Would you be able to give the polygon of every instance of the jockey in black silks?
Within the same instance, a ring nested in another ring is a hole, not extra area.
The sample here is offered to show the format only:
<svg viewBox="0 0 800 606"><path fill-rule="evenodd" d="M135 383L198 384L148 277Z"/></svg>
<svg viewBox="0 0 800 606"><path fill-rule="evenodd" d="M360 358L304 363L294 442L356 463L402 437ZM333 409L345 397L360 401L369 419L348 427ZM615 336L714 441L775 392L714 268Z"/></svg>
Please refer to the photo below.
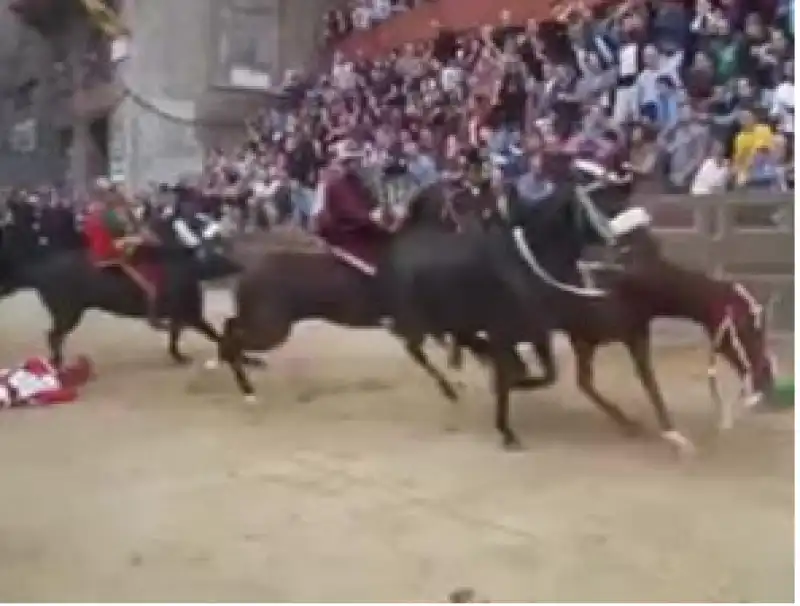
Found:
<svg viewBox="0 0 800 606"><path fill-rule="evenodd" d="M221 240L222 236L219 223L201 211L202 205L201 194L195 189L181 184L172 189L176 197L171 207L167 207L162 218L163 227L169 227L163 230L166 242L170 243L192 259L197 279L202 281L209 280L238 271L238 266L225 257Z"/></svg>

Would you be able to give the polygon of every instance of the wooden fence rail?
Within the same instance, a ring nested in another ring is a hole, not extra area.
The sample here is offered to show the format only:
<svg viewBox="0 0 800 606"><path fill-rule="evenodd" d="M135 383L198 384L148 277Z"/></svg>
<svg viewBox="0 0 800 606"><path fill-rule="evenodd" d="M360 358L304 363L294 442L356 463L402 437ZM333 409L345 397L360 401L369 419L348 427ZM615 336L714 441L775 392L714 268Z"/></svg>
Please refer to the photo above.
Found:
<svg viewBox="0 0 800 606"><path fill-rule="evenodd" d="M775 194L752 192L732 192L722 196L695 197L671 195L644 197L637 202L649 209L655 217L656 230L668 256L679 262L705 270L717 276L734 279L747 286L768 309L772 328L781 331L794 331L794 211L792 194Z"/></svg>

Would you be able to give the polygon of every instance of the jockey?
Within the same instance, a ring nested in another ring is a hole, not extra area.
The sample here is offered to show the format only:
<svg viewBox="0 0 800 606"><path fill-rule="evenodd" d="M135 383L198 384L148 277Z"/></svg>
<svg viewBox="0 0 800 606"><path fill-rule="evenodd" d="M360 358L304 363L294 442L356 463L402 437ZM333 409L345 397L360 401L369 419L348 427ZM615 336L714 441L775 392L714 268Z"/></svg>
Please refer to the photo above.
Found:
<svg viewBox="0 0 800 606"><path fill-rule="evenodd" d="M339 142L334 150L333 165L317 193L318 198L314 215L317 233L330 247L334 255L368 275L374 276L379 255L388 242L392 232L386 222L385 213L375 196L358 172L358 166L363 154L361 149L352 139Z"/></svg>
<svg viewBox="0 0 800 606"><path fill-rule="evenodd" d="M96 192L84 222L84 232L86 236L90 258L97 268L118 267L142 290L148 303L148 322L155 328L161 328L158 320L157 309L158 295L156 287L132 264L131 259L137 248L146 241L146 235L136 228L124 196L105 179L99 179L96 185Z"/></svg>

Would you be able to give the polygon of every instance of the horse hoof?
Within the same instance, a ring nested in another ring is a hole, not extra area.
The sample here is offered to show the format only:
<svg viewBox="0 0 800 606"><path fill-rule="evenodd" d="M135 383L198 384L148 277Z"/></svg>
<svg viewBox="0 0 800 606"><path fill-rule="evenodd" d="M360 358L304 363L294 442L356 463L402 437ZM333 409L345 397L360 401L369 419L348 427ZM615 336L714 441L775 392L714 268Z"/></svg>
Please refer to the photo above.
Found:
<svg viewBox="0 0 800 606"><path fill-rule="evenodd" d="M175 354L171 354L173 362L177 365L181 366L185 366L191 363L191 358L187 356L180 354Z"/></svg>
<svg viewBox="0 0 800 606"><path fill-rule="evenodd" d="M258 404L258 399L256 395L254 394L249 394L244 397L244 401L245 405L250 406L254 406Z"/></svg>
<svg viewBox="0 0 800 606"><path fill-rule="evenodd" d="M203 366L206 371L214 371L218 369L220 365L219 360L215 358L212 358L205 361Z"/></svg>
<svg viewBox="0 0 800 606"><path fill-rule="evenodd" d="M519 452L523 450L523 447L521 443L518 439L514 437L515 438L505 438L503 442L503 446L506 451L511 452Z"/></svg>
<svg viewBox="0 0 800 606"><path fill-rule="evenodd" d="M679 432L675 430L662 432L662 438L675 448L679 455L684 456L691 456L697 451L691 441L689 440Z"/></svg>

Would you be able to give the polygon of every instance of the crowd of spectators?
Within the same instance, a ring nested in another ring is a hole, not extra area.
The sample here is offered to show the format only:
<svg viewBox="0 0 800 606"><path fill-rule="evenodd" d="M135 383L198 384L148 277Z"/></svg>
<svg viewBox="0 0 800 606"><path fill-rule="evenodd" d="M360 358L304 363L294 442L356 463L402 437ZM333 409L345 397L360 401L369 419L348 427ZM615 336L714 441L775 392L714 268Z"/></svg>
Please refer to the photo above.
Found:
<svg viewBox="0 0 800 606"><path fill-rule="evenodd" d="M589 9L579 1L557 7L552 21L515 26L508 11L501 11L498 25L457 33L438 27L434 40L406 44L385 57L371 60L334 54L330 70L311 78L291 71L269 106L248 123L250 138L236 154L211 153L206 169L209 188L248 188L257 199L287 189L290 211L301 220L309 215L318 176L333 143L352 137L364 148L364 166L378 169L389 180L398 174L420 186L461 172L465 149L478 149L497 174L516 183L522 195L533 198L548 190L548 158L556 151L590 159L611 167L624 162L660 191L703 195L741 187L784 192L793 186L794 83L792 3L783 1L747 4L744 0L699 0L691 6L677 1L630 0L620 4Z"/></svg>
<svg viewBox="0 0 800 606"><path fill-rule="evenodd" d="M376 176L376 187L390 197L402 198L405 189L461 176L466 155L477 153L494 176L514 184L524 198L536 199L551 190L549 159L566 153L615 168L624 164L638 174L642 185L659 191L705 195L741 188L777 191L793 190L794 75L792 2L733 0L632 0L589 8L577 1L555 6L552 21L515 25L508 11L500 11L498 25L457 33L434 25L437 33L433 40L410 43L382 58L346 57L333 52L331 68L313 76L290 71L262 111L247 122L249 137L238 150L211 150L205 165L201 185L209 199L237 201L229 206L245 209L269 208L272 213L304 223L312 213L317 183L337 140L354 139L363 149L364 173ZM400 6L400 2L361 1L355 7ZM86 71L103 79L103 69Z"/></svg>

